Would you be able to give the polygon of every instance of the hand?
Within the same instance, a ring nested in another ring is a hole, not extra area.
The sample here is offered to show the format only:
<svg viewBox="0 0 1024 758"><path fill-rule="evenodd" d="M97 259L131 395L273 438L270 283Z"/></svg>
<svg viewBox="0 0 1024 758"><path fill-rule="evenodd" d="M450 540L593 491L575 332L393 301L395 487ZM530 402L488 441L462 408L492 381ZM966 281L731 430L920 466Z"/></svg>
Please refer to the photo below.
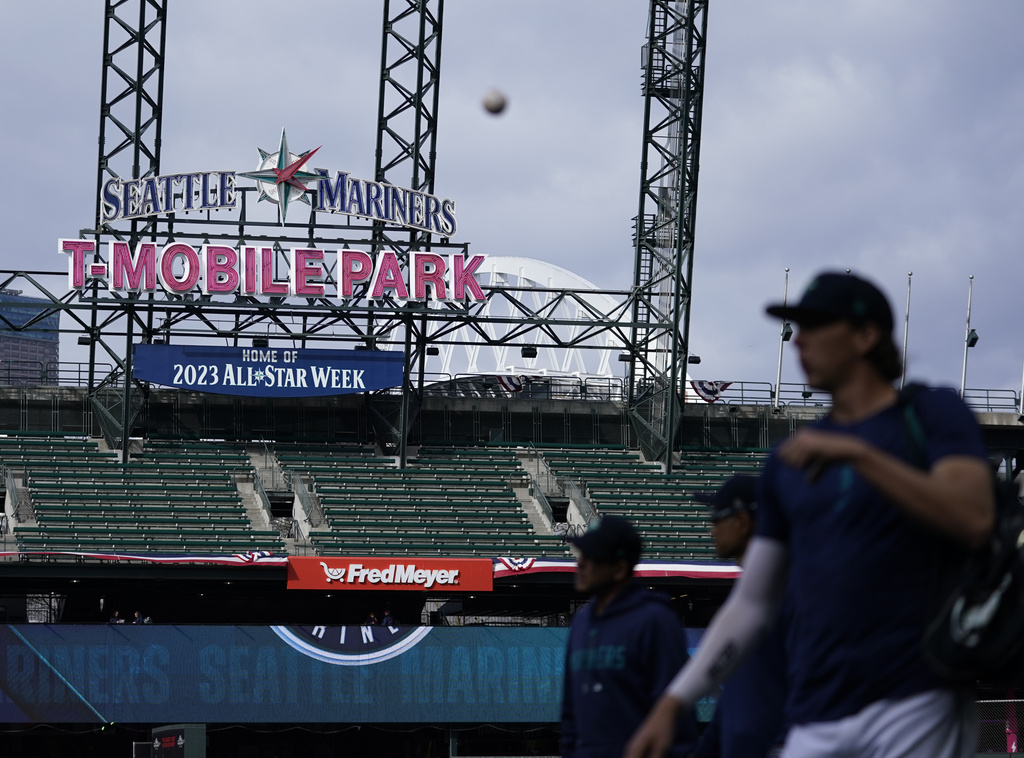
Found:
<svg viewBox="0 0 1024 758"><path fill-rule="evenodd" d="M794 468L816 470L818 474L824 466L837 461L853 461L866 451L866 444L858 437L844 433L828 432L807 428L802 428L796 432L793 438L778 447L778 456L782 462Z"/></svg>
<svg viewBox="0 0 1024 758"><path fill-rule="evenodd" d="M626 747L624 758L661 758L667 754L673 742L677 717L682 705L679 701L665 694L659 699L650 713L634 734Z"/></svg>

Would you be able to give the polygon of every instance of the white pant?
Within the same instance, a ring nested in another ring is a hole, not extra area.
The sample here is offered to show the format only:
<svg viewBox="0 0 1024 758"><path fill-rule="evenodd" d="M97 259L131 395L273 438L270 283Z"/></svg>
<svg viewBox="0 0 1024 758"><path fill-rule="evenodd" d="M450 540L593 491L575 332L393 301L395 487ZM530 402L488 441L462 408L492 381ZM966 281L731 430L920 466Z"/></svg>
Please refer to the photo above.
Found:
<svg viewBox="0 0 1024 758"><path fill-rule="evenodd" d="M836 721L812 723L793 727L789 732L781 758L967 758L975 755L978 738L978 720L973 695L943 689L927 691L901 700L884 700L873 703L854 715Z"/></svg>

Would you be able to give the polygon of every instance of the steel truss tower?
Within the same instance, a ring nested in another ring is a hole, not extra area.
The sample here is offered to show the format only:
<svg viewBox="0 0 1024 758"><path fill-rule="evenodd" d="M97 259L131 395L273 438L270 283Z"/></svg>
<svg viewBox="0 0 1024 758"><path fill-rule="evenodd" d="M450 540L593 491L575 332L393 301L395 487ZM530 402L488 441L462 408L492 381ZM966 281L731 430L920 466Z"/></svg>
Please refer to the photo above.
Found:
<svg viewBox="0 0 1024 758"><path fill-rule="evenodd" d="M629 402L631 418L646 457L664 460L669 473L672 467L672 451L684 394L689 348L689 316L690 312L708 0L651 0L647 44L644 48L643 97L645 102L639 207L635 225L635 262L630 349L631 381Z"/></svg>
<svg viewBox="0 0 1024 758"><path fill-rule="evenodd" d="M444 0L385 0L374 180L408 187L421 192L434 194ZM426 318L417 318L414 304L408 304L404 320L406 371L400 408L380 400L370 405L378 438L397 437L399 462L404 467L407 457L407 434L421 403L425 372L428 329ZM404 266L408 264L410 252L431 250L430 233L411 230L399 237L390 233L384 222L374 223L372 251L393 249ZM414 371L419 381L411 382Z"/></svg>
<svg viewBox="0 0 1024 758"><path fill-rule="evenodd" d="M378 440L405 459L405 439L424 387L426 358L440 345L530 350L623 350L630 361L629 408L646 455L671 462L671 443L678 419L678 392L685 377L707 0L652 0L643 85L645 108L641 196L636 228L636 276L630 292L493 284L485 288L485 302L408 302L384 295L372 300L364 288L343 301L321 297L263 299L239 293L228 299L201 292L139 294L110 291L94 280L85 291L63 291L67 273L0 272L0 287L23 286L49 299L49 305L17 330L31 328L56 311L64 316L59 327L90 346L90 401L106 439L127 454L128 438L149 387L132 379L132 347L137 343L208 340L241 347L258 337L262 344L404 350L406 361L405 389L400 401L384 392L370 398ZM431 193L434 188L443 0L385 0L375 180ZM106 0L97 190L110 178L136 179L159 175L165 53L166 0ZM95 227L80 233L95 239L95 262L102 262L105 241L227 245L270 245L277 251L274 274L288 269L288 247L353 248L374 252L391 251L407 264L410 251L467 254L469 245L423 233L311 210L307 222L257 220L254 188L238 187L238 208L217 213L177 213L105 225L98 195ZM325 266L324 285L338 288L337 267Z"/></svg>
<svg viewBox="0 0 1024 758"><path fill-rule="evenodd" d="M166 28L166 0L107 0L105 6L104 45L101 91L98 168L94 233L96 243L95 260L99 262L101 239L105 236L127 241L134 247L139 240L156 238L156 220L132 220L127 229L116 229L102 222L100 187L111 177L134 179L159 175L160 161ZM128 434L121 431L131 428L142 406L139 397L131 392L131 349L121 353L107 351L117 367L97 384L95 375L96 353L101 326L99 311L90 312L90 373L89 377L90 403L109 443L119 443L126 461ZM131 344L135 327L152 330L153 311L136 309L137 295L126 298L127 345ZM111 388L119 378L123 386L120 393ZM98 286L93 284L91 297L98 298Z"/></svg>

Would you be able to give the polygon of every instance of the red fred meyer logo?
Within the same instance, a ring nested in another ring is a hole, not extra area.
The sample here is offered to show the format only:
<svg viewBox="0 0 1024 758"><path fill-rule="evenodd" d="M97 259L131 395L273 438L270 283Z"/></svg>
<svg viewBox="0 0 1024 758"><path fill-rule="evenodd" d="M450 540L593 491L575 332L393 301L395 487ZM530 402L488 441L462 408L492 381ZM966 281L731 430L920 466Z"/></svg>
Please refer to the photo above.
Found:
<svg viewBox="0 0 1024 758"><path fill-rule="evenodd" d="M419 590L491 591L493 587L493 563L488 559L444 558L391 558L371 557L351 558L289 557L287 589Z"/></svg>

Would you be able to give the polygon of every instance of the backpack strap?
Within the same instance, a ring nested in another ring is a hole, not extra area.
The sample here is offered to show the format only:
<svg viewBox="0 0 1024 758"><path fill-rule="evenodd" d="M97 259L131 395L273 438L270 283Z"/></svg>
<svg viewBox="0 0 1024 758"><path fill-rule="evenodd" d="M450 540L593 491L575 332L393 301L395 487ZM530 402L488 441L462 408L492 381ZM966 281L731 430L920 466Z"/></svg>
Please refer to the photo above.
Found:
<svg viewBox="0 0 1024 758"><path fill-rule="evenodd" d="M924 389L925 385L918 383L912 383L905 386L899 393L896 406L901 409L905 429L910 442L908 452L910 461L916 468L928 469L927 446L927 436L914 404L915 397Z"/></svg>

